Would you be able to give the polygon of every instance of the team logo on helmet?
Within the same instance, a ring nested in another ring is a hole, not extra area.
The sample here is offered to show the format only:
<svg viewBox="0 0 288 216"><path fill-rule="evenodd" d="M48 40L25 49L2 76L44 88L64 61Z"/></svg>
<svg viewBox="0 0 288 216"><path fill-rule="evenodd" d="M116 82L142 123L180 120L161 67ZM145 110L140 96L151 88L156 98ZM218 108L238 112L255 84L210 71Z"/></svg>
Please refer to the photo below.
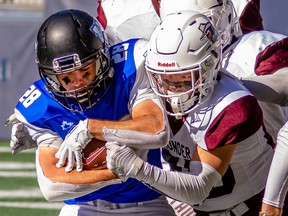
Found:
<svg viewBox="0 0 288 216"><path fill-rule="evenodd" d="M101 41L104 41L104 37L102 33L103 28L102 27L97 20L93 19L93 23L91 27L90 26L90 31L97 37L101 39ZM99 29L101 29L100 33L99 30Z"/></svg>
<svg viewBox="0 0 288 216"><path fill-rule="evenodd" d="M208 23L201 23L200 22L199 29L203 34L200 39L202 40L205 36L212 42L215 42L217 39L217 35L215 29L209 21L206 22Z"/></svg>

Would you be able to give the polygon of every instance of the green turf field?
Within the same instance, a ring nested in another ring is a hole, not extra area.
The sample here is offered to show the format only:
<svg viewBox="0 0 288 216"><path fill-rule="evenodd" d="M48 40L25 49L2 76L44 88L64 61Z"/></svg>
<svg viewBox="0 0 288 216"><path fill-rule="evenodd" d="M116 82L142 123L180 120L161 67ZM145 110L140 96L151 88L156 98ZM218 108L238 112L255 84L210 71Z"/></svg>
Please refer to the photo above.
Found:
<svg viewBox="0 0 288 216"><path fill-rule="evenodd" d="M11 154L8 141L0 141L0 213L1 216L17 216L21 215L38 216L57 216L62 205L62 203L50 203L45 200L42 195L37 184L34 159L35 155L33 150L23 152L17 155L13 155Z"/></svg>

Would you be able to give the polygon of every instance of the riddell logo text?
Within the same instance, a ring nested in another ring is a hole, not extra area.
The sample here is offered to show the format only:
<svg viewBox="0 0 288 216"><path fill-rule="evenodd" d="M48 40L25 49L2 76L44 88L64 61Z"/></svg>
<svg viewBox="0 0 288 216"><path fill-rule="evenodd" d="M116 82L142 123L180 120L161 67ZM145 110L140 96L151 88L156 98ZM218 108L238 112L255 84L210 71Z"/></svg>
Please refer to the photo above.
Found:
<svg viewBox="0 0 288 216"><path fill-rule="evenodd" d="M158 66L163 67L174 67L177 65L173 62L174 63L164 63L158 62Z"/></svg>

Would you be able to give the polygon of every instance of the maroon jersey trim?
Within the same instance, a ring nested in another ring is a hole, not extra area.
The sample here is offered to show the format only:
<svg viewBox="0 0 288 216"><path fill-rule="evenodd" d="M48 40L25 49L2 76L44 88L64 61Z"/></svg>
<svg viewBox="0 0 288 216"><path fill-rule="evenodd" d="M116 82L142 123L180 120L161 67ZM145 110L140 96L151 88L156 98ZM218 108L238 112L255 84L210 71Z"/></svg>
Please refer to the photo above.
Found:
<svg viewBox="0 0 288 216"><path fill-rule="evenodd" d="M212 150L229 144L235 144L240 142L246 139L258 131L263 124L263 114L261 109L256 99L253 96L249 95L239 99L235 101L229 105L223 110L219 114L214 120L208 129L205 135L205 139L206 145L208 150Z"/></svg>

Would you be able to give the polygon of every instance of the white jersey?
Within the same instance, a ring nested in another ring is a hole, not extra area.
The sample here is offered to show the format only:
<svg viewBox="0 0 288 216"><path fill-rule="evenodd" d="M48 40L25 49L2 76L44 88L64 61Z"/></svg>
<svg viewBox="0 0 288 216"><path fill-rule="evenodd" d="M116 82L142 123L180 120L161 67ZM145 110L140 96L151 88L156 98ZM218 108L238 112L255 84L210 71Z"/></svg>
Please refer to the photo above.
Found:
<svg viewBox="0 0 288 216"><path fill-rule="evenodd" d="M260 0L232 0L235 10L237 18L236 28L234 34L237 36L251 32L257 30L263 30L262 17L260 11ZM151 0L157 13L163 20L168 14L173 13L179 11L187 10L191 10L196 11L202 13L204 8L199 7L199 0L178 0L177 2L174 0L160 0L162 1L155 0ZM223 3L219 1L214 1L215 5L219 4Z"/></svg>
<svg viewBox="0 0 288 216"><path fill-rule="evenodd" d="M173 118L170 119L171 130L174 136L170 139L169 143L163 150L163 158L169 163L172 170L176 170L182 172L189 172L192 155L197 145L202 148L209 151L226 145L233 144L237 145L228 169L220 182L210 192L210 194L200 206L193 206L194 209L205 211L226 210L248 199L262 191L264 189L269 168L273 153L273 142L265 132L262 120L262 112L255 98L233 77L225 73L221 73L222 75L211 96L204 102L197 107L186 117L180 120Z"/></svg>
<svg viewBox="0 0 288 216"><path fill-rule="evenodd" d="M260 8L260 0L232 0L238 19L239 29L235 32L237 36L251 32L257 30L264 30L263 26L261 13Z"/></svg>
<svg viewBox="0 0 288 216"><path fill-rule="evenodd" d="M153 7L151 0L116 0L118 1L110 0L102 0L102 6L106 16L107 22L106 26L105 31L111 44L127 40L133 38L140 38L149 39L150 35L155 27L160 23L160 19Z"/></svg>
<svg viewBox="0 0 288 216"><path fill-rule="evenodd" d="M223 55L223 67L228 71L237 77L245 77L261 75L270 74L274 73L279 68L275 68L270 66L266 62L270 63L269 57L267 57L267 52L269 55L270 50L273 49L274 44L283 40L286 36L279 34L266 31L255 31L248 34L243 35L235 42L226 49ZM288 120L286 114L286 108L281 107L278 105L269 103L259 102L264 114L264 120L267 130L272 136L275 141L276 141L277 134L280 129L285 123Z"/></svg>

